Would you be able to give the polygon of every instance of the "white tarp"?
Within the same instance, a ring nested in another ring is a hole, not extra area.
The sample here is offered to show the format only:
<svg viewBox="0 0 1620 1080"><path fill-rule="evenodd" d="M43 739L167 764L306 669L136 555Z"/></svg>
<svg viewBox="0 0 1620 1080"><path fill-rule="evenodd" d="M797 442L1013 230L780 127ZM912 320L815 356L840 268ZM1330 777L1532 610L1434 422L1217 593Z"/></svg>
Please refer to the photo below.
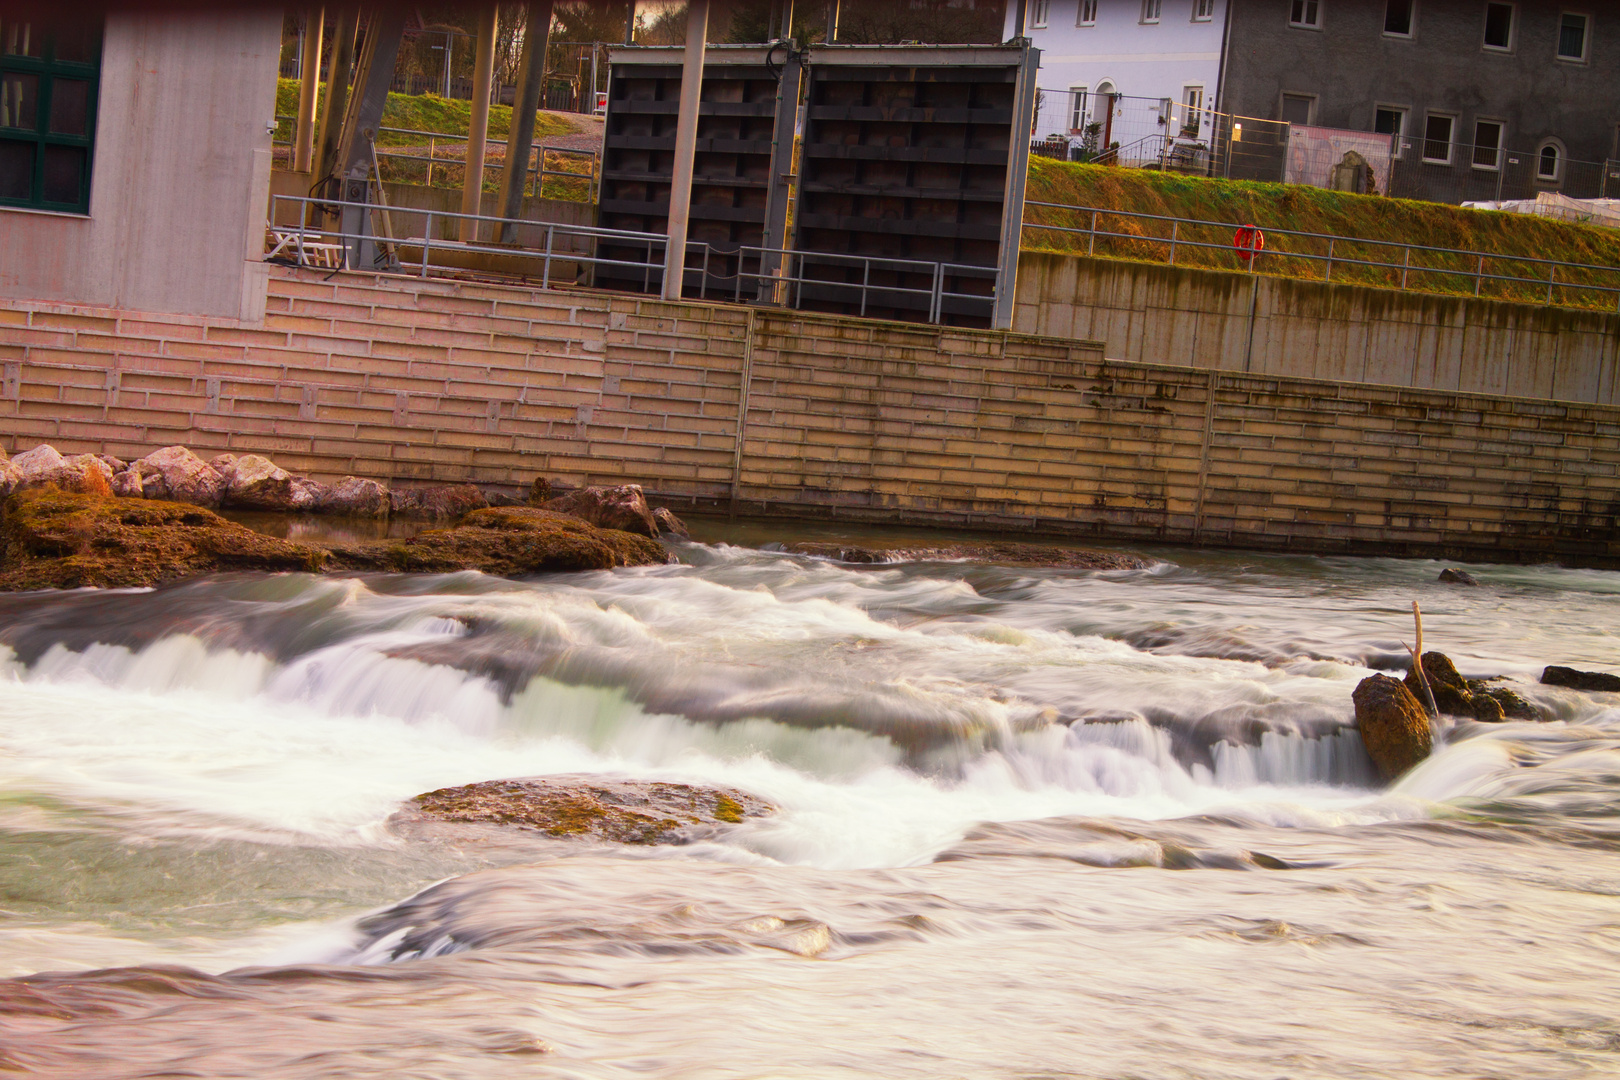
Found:
<svg viewBox="0 0 1620 1080"><path fill-rule="evenodd" d="M1368 169L1366 192L1372 193L1386 190L1390 169L1392 136L1362 131L1292 124L1289 131L1284 182L1330 188L1335 187L1335 170L1355 163L1356 159L1347 156L1356 154Z"/></svg>
<svg viewBox="0 0 1620 1080"><path fill-rule="evenodd" d="M1463 208L1494 210L1529 214L1577 223L1620 228L1620 199L1604 199L1584 200L1571 198L1555 192L1540 192L1535 200L1517 200L1466 202L1462 204Z"/></svg>

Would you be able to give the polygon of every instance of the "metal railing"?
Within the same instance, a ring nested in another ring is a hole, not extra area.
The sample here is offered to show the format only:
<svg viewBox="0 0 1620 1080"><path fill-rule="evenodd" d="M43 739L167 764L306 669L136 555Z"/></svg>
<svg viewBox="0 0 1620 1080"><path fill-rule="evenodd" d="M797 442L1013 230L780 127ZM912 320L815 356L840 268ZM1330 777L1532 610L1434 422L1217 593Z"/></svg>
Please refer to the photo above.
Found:
<svg viewBox="0 0 1620 1080"><path fill-rule="evenodd" d="M531 147L529 161L525 176L525 194L541 197L547 178L564 181L584 181L585 198L569 200L595 203L600 180L600 156L598 151L537 145ZM380 166L384 162L423 162L423 185L432 187L435 166L442 170L465 168L467 135L387 127L381 127L378 134L411 137L427 140L427 155L412 153L407 149L392 149L380 144L374 149ZM292 137L279 138L282 125L296 123L296 117L277 114L278 134L272 140L272 146L291 146ZM463 148L459 157L438 158L440 143ZM508 140L486 140L486 162L491 147L508 148ZM549 168L547 164L577 163L584 168ZM388 178L388 182L407 182Z"/></svg>
<svg viewBox="0 0 1620 1080"><path fill-rule="evenodd" d="M468 274L540 280L540 286L591 284L587 268L617 281L639 281L641 293L661 288L668 238L659 234L302 196L274 195L271 200L268 228L273 258L321 269L354 269L419 276ZM724 248L689 240L683 294L800 309L820 305L857 310L863 317L872 310L923 313L928 323L941 323L951 314L988 316L994 303L996 268L914 260L807 252L752 246ZM538 274L458 266L450 258L457 253L533 261ZM340 216L344 210L360 211L365 228L347 230L305 224ZM448 228L459 232L463 222L472 222L475 239L464 241L443 235ZM983 290L971 291L969 281L986 281ZM513 243L497 239L510 229ZM366 251L374 252L369 265L363 264Z"/></svg>
<svg viewBox="0 0 1620 1080"><path fill-rule="evenodd" d="M1479 296L1620 311L1620 268L1524 256L1269 228L1263 229L1265 246L1250 250L1237 242L1241 225L1142 213L1030 201L1025 210L1062 212L1082 224L1068 225L1024 218L1023 237L1044 232L1086 237L1085 254L1157 262L1195 266L1242 270L1411 291ZM1135 223L1150 223L1151 233L1140 226L1124 231ZM1056 250L1078 251L1071 245Z"/></svg>

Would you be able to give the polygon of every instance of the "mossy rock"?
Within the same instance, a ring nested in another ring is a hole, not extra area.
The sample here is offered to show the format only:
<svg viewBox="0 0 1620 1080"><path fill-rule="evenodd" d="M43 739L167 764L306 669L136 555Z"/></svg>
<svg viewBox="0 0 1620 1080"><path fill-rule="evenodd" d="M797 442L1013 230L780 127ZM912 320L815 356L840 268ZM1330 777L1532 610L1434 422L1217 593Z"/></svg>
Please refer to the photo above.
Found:
<svg viewBox="0 0 1620 1080"><path fill-rule="evenodd" d="M425 531L407 540L335 545L330 549L336 564L345 569L432 573L473 569L494 575L511 576L546 572L609 569L626 566L659 565L670 562L670 554L656 541L619 530L601 529L566 515L529 507L502 507L477 510L463 516L455 527Z"/></svg>

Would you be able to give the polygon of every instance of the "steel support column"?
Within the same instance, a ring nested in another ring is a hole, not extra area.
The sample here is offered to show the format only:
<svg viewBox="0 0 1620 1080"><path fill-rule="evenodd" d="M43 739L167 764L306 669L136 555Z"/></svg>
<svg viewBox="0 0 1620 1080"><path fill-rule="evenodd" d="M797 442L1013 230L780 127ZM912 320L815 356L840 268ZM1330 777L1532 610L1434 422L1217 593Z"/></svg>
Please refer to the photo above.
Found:
<svg viewBox="0 0 1620 1080"><path fill-rule="evenodd" d="M991 323L992 329L1010 329L1013 323L1017 274L1034 109L1036 100L1039 51L1025 42L1022 47L1015 92L1008 158L1008 174L1001 226L1001 246L997 266L994 306Z"/></svg>
<svg viewBox="0 0 1620 1080"><path fill-rule="evenodd" d="M365 41L355 77L355 92L350 96L338 150L338 173L343 201L350 203L369 203L369 182L375 166L375 138L380 127L404 29L405 9L387 2L376 7L367 23ZM378 263L375 244L362 236L369 231L370 213L365 206L345 206L340 216L348 255L348 267L371 269Z"/></svg>
<svg viewBox="0 0 1620 1080"><path fill-rule="evenodd" d="M535 123L543 91L546 56L553 11L553 0L529 0L517 93L513 108L506 155L497 209L503 218L514 219L520 216L529 160L533 145ZM515 240L515 226L503 224L500 230L500 242L509 243Z"/></svg>
<svg viewBox="0 0 1620 1080"><path fill-rule="evenodd" d="M671 193L668 217L668 238L662 295L665 300L677 300L681 298L685 269L685 249L688 232L690 205L709 11L709 0L691 0L688 10L688 22L676 132Z"/></svg>
<svg viewBox="0 0 1620 1080"><path fill-rule="evenodd" d="M338 148L348 104L350 75L359 23L359 10L351 5L339 11L335 18L335 37L332 43L327 79L327 93L321 108L321 122L314 161L313 179L322 180L334 174L338 158Z"/></svg>
<svg viewBox="0 0 1620 1080"><path fill-rule="evenodd" d="M493 3L485 3L479 13L469 138L467 146L461 212L474 215L480 213L493 76L493 57L496 34L496 9ZM478 221L463 218L460 225L459 238L464 242L475 242L478 237Z"/></svg>
<svg viewBox="0 0 1620 1080"><path fill-rule="evenodd" d="M305 14L300 72L300 94L295 135L293 169L298 172L307 172L312 168L315 133L315 111L324 29L324 9L317 6L307 10Z"/></svg>

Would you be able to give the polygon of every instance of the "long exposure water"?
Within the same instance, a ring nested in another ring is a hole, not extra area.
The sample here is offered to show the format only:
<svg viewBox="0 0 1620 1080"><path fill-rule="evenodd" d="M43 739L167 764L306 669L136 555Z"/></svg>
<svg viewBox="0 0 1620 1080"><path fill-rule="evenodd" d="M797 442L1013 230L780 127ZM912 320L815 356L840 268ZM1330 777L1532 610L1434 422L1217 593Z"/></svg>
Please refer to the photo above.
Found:
<svg viewBox="0 0 1620 1080"><path fill-rule="evenodd" d="M0 596L0 1067L55 1077L1581 1077L1620 1072L1620 697L1539 686L1542 665L1620 668L1620 574L1544 567L1472 566L1481 588L1437 584L1438 563L1161 550L1150 570L1083 572L941 563L853 567L771 549L803 527L715 525L672 566L507 581L478 575L330 577L228 575L145 591ZM680 847L616 848L491 827L435 832L389 820L413 794L476 780L563 773L724 783L767 798L779 811ZM1435 755L1387 789L1377 783L1352 724L1351 690L1371 671L1403 667L1414 598L1425 608L1425 638L1470 676L1498 676L1556 719L1491 725L1440 721Z"/></svg>

